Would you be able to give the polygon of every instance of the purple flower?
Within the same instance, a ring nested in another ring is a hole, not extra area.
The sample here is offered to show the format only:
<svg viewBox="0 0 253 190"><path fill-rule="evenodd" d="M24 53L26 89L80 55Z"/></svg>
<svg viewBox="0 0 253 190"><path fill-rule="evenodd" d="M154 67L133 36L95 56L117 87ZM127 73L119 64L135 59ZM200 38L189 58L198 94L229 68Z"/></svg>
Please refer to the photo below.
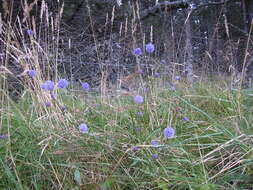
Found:
<svg viewBox="0 0 253 190"><path fill-rule="evenodd" d="M160 73L159 72L155 72L154 75L154 77L158 78L159 76L160 78Z"/></svg>
<svg viewBox="0 0 253 190"><path fill-rule="evenodd" d="M134 50L134 54L138 56L142 55L142 51L141 48L137 48Z"/></svg>
<svg viewBox="0 0 253 190"><path fill-rule="evenodd" d="M57 94L55 93L52 92L54 91L50 91L50 95L53 100L56 100L57 96Z"/></svg>
<svg viewBox="0 0 253 190"><path fill-rule="evenodd" d="M6 134L2 134L1 136L0 134L0 139L4 139L8 137L8 135Z"/></svg>
<svg viewBox="0 0 253 190"><path fill-rule="evenodd" d="M151 155L152 159L158 159L158 154L153 154Z"/></svg>
<svg viewBox="0 0 253 190"><path fill-rule="evenodd" d="M139 95L136 95L134 98L134 102L137 104L142 104L144 101L143 97Z"/></svg>
<svg viewBox="0 0 253 190"><path fill-rule="evenodd" d="M153 53L155 49L154 44L150 43L149 42L146 46L146 52L151 53Z"/></svg>
<svg viewBox="0 0 253 190"><path fill-rule="evenodd" d="M66 110L66 106L62 105L59 106L59 107L61 111L65 111Z"/></svg>
<svg viewBox="0 0 253 190"><path fill-rule="evenodd" d="M41 86L42 89L52 91L54 90L54 82L50 80L48 80L44 82Z"/></svg>
<svg viewBox="0 0 253 190"><path fill-rule="evenodd" d="M79 131L82 133L88 133L88 126L87 125L83 123L83 125L82 123L79 127Z"/></svg>
<svg viewBox="0 0 253 190"><path fill-rule="evenodd" d="M135 152L139 151L141 149L137 146L133 146L135 147L132 147L132 151Z"/></svg>
<svg viewBox="0 0 253 190"><path fill-rule="evenodd" d="M176 89L175 85L171 85L169 89L169 90L174 91L176 91Z"/></svg>
<svg viewBox="0 0 253 190"><path fill-rule="evenodd" d="M187 117L183 117L183 120L185 121L189 121L191 120Z"/></svg>
<svg viewBox="0 0 253 190"><path fill-rule="evenodd" d="M151 145L156 146L160 143L156 140L151 140Z"/></svg>
<svg viewBox="0 0 253 190"><path fill-rule="evenodd" d="M30 29L29 29L25 31L28 33L26 34L30 35L34 35L34 32Z"/></svg>
<svg viewBox="0 0 253 190"><path fill-rule="evenodd" d="M166 61L164 59L160 61L160 64L166 64Z"/></svg>
<svg viewBox="0 0 253 190"><path fill-rule="evenodd" d="M180 80L180 76L176 75L178 76L175 76L175 80Z"/></svg>
<svg viewBox="0 0 253 190"><path fill-rule="evenodd" d="M81 84L84 91L89 91L90 90L90 86L89 83L85 82L81 83Z"/></svg>
<svg viewBox="0 0 253 190"><path fill-rule="evenodd" d="M139 127L135 128L136 133L137 132L140 132L142 130L140 129L142 128Z"/></svg>
<svg viewBox="0 0 253 190"><path fill-rule="evenodd" d="M34 78L37 74L38 73L34 70L28 70L27 73L30 77Z"/></svg>
<svg viewBox="0 0 253 190"><path fill-rule="evenodd" d="M163 131L164 137L166 138L170 138L174 136L175 136L175 129L171 127L166 127Z"/></svg>
<svg viewBox="0 0 253 190"><path fill-rule="evenodd" d="M51 102L45 102L45 106L47 107L51 107L52 106Z"/></svg>
<svg viewBox="0 0 253 190"><path fill-rule="evenodd" d="M66 79L60 79L58 82L58 88L59 88L63 89L68 87L69 83Z"/></svg>
<svg viewBox="0 0 253 190"><path fill-rule="evenodd" d="M136 115L139 116L143 116L144 114L144 113L140 111L141 112L137 112Z"/></svg>
<svg viewBox="0 0 253 190"><path fill-rule="evenodd" d="M142 74L143 72L143 70L142 69L138 69L137 72L138 74Z"/></svg>

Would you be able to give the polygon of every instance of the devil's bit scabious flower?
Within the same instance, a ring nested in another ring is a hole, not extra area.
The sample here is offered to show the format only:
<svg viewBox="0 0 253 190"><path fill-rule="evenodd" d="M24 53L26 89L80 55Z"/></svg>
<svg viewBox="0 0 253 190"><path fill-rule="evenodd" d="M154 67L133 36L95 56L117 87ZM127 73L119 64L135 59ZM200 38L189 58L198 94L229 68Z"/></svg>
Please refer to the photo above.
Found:
<svg viewBox="0 0 253 190"><path fill-rule="evenodd" d="M134 54L138 56L142 55L142 51L141 48L137 48L134 50Z"/></svg>
<svg viewBox="0 0 253 190"><path fill-rule="evenodd" d="M27 73L29 76L33 78L36 77L37 73L35 70L28 70Z"/></svg>
<svg viewBox="0 0 253 190"><path fill-rule="evenodd" d="M190 119L189 118L185 116L184 118L183 116L183 120L186 121L190 121Z"/></svg>
<svg viewBox="0 0 253 190"><path fill-rule="evenodd" d="M154 75L155 79L156 78L160 77L160 73L159 72L155 72Z"/></svg>
<svg viewBox="0 0 253 190"><path fill-rule="evenodd" d="M140 111L141 112L137 112L136 115L141 117L142 115L143 117L144 113Z"/></svg>
<svg viewBox="0 0 253 190"><path fill-rule="evenodd" d="M89 91L90 90L90 86L89 83L85 82L81 83L81 84L84 91Z"/></svg>
<svg viewBox="0 0 253 190"><path fill-rule="evenodd" d="M51 102L45 102L45 106L47 107L51 107L52 106Z"/></svg>
<svg viewBox="0 0 253 190"><path fill-rule="evenodd" d="M156 140L151 140L151 145L156 146L158 145L158 141Z"/></svg>
<svg viewBox="0 0 253 190"><path fill-rule="evenodd" d="M88 133L88 126L87 125L83 123L84 124L79 125L79 131L82 133Z"/></svg>
<svg viewBox="0 0 253 190"><path fill-rule="evenodd" d="M173 138L171 137L175 136L175 129L171 127L166 127L163 131L164 137L167 138Z"/></svg>
<svg viewBox="0 0 253 190"><path fill-rule="evenodd" d="M144 101L143 97L139 95L136 95L134 98L134 102L137 104L142 104Z"/></svg>
<svg viewBox="0 0 253 190"><path fill-rule="evenodd" d="M151 53L153 53L155 49L155 48L154 44L150 43L149 42L146 46L146 52Z"/></svg>
<svg viewBox="0 0 253 190"><path fill-rule="evenodd" d="M58 82L58 88L59 88L63 89L68 87L69 83L66 79L60 79Z"/></svg>
<svg viewBox="0 0 253 190"><path fill-rule="evenodd" d="M30 35L34 35L34 32L30 29L29 29L25 31L28 33L26 34Z"/></svg>
<svg viewBox="0 0 253 190"><path fill-rule="evenodd" d="M137 146L133 146L135 147L132 147L132 151L135 152L137 152L141 149Z"/></svg>
<svg viewBox="0 0 253 190"><path fill-rule="evenodd" d="M178 76L175 76L175 80L180 80L180 76L176 75Z"/></svg>
<svg viewBox="0 0 253 190"><path fill-rule="evenodd" d="M41 86L41 88L45 90L52 91L54 90L54 82L50 80L48 80L44 82Z"/></svg>
<svg viewBox="0 0 253 190"><path fill-rule="evenodd" d="M151 155L152 159L158 159L158 154L153 154Z"/></svg>

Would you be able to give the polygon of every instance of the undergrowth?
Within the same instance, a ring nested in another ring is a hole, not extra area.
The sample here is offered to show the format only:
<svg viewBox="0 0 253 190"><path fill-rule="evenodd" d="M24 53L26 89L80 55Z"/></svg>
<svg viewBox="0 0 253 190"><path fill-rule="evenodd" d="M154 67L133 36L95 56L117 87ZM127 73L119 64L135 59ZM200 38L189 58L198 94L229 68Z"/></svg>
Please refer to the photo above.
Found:
<svg viewBox="0 0 253 190"><path fill-rule="evenodd" d="M240 91L221 89L212 85L196 83L192 88L186 89L178 87L175 91L165 88L156 88L144 94L144 102L140 104L135 104L133 95L124 95L102 99L97 95L89 95L89 93L75 93L59 92L57 98L65 106L65 110L60 110L57 104L53 104L49 107L39 110L37 104L28 93L17 102L10 102L1 109L1 126L0 153L1 176L0 189L123 189L249 189L253 186L252 179L252 111L251 90ZM169 126L175 128L175 135L167 139L162 130ZM88 126L88 133L82 133L78 127L82 122ZM241 93L240 104L240 113L238 113L238 99L237 93ZM155 145L151 141L156 141Z"/></svg>

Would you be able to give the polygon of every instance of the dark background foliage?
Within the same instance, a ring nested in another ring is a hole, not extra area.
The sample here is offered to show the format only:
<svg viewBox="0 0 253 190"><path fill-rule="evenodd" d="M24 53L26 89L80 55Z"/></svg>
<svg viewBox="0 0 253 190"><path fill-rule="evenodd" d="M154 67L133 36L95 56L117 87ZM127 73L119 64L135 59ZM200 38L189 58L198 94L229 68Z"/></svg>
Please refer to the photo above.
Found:
<svg viewBox="0 0 253 190"><path fill-rule="evenodd" d="M61 74L73 80L86 80L93 81L93 85L98 85L103 74L106 73L106 80L113 82L121 75L126 75L132 73L136 68L136 58L133 54L133 49L137 47L144 47L145 44L151 41L155 44L156 50L152 58L147 59L143 58L141 62L143 68L150 72L162 69L158 66L160 62L166 63L168 67L176 67L181 74L185 73L189 57L192 57L192 62L194 73L228 73L231 66L239 72L241 72L245 54L248 61L252 51L252 42L250 30L253 11L253 2L250 0L217 0L159 1L159 8L155 1L147 0L123 0L121 6L118 5L116 0L67 0L55 1L47 0L46 3L48 7L50 15L55 19L59 13L60 9L64 2L64 9L61 21L59 48L56 56L58 62L57 66ZM4 1L2 1L0 9L4 20L12 16L13 23L17 23L17 16L24 18L23 8L26 1L13 0L9 2L9 9L12 9L12 15L8 15L4 9ZM30 13L37 21L37 30L41 26L42 22L39 18L41 7L43 1L38 1ZM192 48L192 52L187 51L186 42L189 37ZM190 33L186 34L186 20L190 25ZM20 72L15 63L11 64L15 71ZM29 29L29 24L25 24L23 30ZM246 52L246 46L249 38L249 46ZM54 48L49 51L54 55ZM27 1L28 5L35 1ZM164 5L169 2L168 6ZM52 62L56 62L53 58Z"/></svg>

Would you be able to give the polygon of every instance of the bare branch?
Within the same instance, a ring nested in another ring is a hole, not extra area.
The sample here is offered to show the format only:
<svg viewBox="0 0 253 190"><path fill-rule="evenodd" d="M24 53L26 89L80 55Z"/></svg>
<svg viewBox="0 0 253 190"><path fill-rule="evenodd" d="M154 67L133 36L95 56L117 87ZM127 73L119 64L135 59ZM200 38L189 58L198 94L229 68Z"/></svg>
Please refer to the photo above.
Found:
<svg viewBox="0 0 253 190"><path fill-rule="evenodd" d="M172 10L172 9L185 8L191 7L193 11L192 13L197 10L203 7L213 5L221 5L235 0L222 0L219 2L213 2L197 5L199 6L193 7L192 6L189 0L178 0L176 1L166 1L159 3L154 6L144 10L140 15L140 19L143 19L149 15L152 14L156 13L157 11L162 9L166 7Z"/></svg>

